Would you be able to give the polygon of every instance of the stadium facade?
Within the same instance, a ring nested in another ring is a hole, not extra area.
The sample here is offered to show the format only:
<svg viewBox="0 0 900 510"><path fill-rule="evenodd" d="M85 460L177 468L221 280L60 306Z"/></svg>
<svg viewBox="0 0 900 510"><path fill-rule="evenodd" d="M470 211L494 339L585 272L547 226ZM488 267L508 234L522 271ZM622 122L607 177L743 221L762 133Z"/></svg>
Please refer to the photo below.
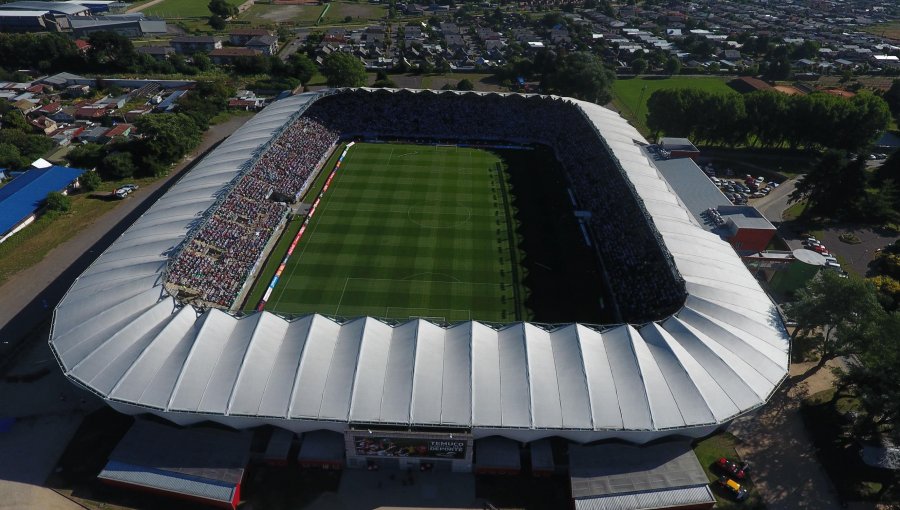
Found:
<svg viewBox="0 0 900 510"><path fill-rule="evenodd" d="M777 309L728 243L700 227L639 147L647 141L617 114L594 104L566 98L541 97L577 109L591 125L645 212L685 289L684 303L674 314L651 322L598 327L580 324L485 324L475 321L443 326L422 319L388 323L368 316L341 321L318 314L289 319L267 311L248 314L230 313L214 308L202 310L180 303L164 289L167 266L189 233L259 149L312 103L333 94L367 94L370 102L389 94L448 94L475 98L489 95L511 100L522 95L356 89L305 93L271 104L202 160L149 209L76 280L55 311L49 345L67 378L104 398L113 408L129 414L152 413L183 425L209 420L240 429L268 424L298 432L329 430L347 434L349 451L351 430L420 434L433 439L448 434L477 439L498 434L524 443L555 435L581 443L614 438L641 444L667 436L701 437L765 403L788 373L789 339Z"/></svg>

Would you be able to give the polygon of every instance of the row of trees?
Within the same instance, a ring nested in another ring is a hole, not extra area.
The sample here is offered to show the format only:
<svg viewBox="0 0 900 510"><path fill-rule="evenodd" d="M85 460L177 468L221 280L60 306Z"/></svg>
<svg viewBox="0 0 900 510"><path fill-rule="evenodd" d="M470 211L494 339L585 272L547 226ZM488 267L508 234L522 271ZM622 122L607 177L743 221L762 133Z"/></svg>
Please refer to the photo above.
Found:
<svg viewBox="0 0 900 510"><path fill-rule="evenodd" d="M696 143L732 146L746 144L771 148L777 147L804 148L831 148L855 151L866 146L887 127L890 120L890 110L882 98L864 91L849 99L823 93L815 93L808 95L788 95L771 91L759 91L748 94L710 92L696 89L664 89L653 92L648 101L647 126L657 135L680 136L689 137Z"/></svg>
<svg viewBox="0 0 900 510"><path fill-rule="evenodd" d="M857 278L841 278L834 271L823 271L804 288L798 291L795 301L786 307L786 314L798 323L791 339L805 338L813 341L819 352L821 365L839 356L854 356L840 378L840 384L853 389L865 411L865 418L873 427L881 428L886 425L892 428L894 436L900 438L900 428L896 427L900 414L900 387L897 383L897 374L900 369L900 343L896 337L900 327L900 312L885 310L872 283Z"/></svg>

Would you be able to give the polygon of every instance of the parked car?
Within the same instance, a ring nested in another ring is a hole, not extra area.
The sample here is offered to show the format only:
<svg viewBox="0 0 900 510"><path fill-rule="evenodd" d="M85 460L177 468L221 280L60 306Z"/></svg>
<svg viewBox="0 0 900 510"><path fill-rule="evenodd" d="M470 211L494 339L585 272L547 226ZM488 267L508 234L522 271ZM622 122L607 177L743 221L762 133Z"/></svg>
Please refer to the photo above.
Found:
<svg viewBox="0 0 900 510"><path fill-rule="evenodd" d="M127 184L123 184L119 189L126 189L130 191L134 191L140 188L139 187L139 186L135 184L131 183Z"/></svg>
<svg viewBox="0 0 900 510"><path fill-rule="evenodd" d="M745 462L739 463L721 456L715 465L716 469L725 475L738 480L744 480L749 472L749 464Z"/></svg>
<svg viewBox="0 0 900 510"><path fill-rule="evenodd" d="M749 495L749 491L739 483L726 476L723 476L718 479L716 483L732 496L736 501L744 501Z"/></svg>
<svg viewBox="0 0 900 510"><path fill-rule="evenodd" d="M768 186L772 188L777 188L779 185L780 184L774 181L770 181L769 183L768 181Z"/></svg>
<svg viewBox="0 0 900 510"><path fill-rule="evenodd" d="M812 250L824 255L824 254L828 253L828 252L825 246L821 244L817 244L812 246Z"/></svg>

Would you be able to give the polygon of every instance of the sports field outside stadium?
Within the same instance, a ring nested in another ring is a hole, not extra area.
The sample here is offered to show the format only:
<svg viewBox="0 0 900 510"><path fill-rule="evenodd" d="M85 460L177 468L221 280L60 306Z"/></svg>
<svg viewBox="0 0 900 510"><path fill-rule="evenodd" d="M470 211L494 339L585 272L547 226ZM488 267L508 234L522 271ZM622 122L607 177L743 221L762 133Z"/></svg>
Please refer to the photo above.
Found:
<svg viewBox="0 0 900 510"><path fill-rule="evenodd" d="M449 322L474 319L497 322L525 319L520 260L508 190L508 177L498 154L479 149L450 146L356 143L348 152L268 300L264 309L286 314L321 313L348 317L364 315L394 319L423 317ZM293 220L270 259L247 303L247 309L255 306L301 223L302 217ZM327 174L335 165L332 157L322 174ZM312 190L321 189L322 179L318 179Z"/></svg>

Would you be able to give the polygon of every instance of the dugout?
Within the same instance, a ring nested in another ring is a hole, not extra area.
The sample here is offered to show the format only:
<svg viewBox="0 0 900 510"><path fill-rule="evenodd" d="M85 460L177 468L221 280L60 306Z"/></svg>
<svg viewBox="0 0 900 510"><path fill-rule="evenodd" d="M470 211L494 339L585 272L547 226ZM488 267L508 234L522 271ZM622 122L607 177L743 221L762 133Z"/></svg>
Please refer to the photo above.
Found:
<svg viewBox="0 0 900 510"><path fill-rule="evenodd" d="M340 433L326 430L318 430L304 433L297 459L299 466L306 468L316 468L324 470L342 470L345 464L344 449L344 439Z"/></svg>
<svg viewBox="0 0 900 510"><path fill-rule="evenodd" d="M513 475L521 474L521 461L520 442L498 436L492 436L475 441L475 456L474 469L476 474Z"/></svg>
<svg viewBox="0 0 900 510"><path fill-rule="evenodd" d="M266 464L274 466L287 466L289 453L294 437L294 433L285 429L275 428L267 444L263 459Z"/></svg>
<svg viewBox="0 0 900 510"><path fill-rule="evenodd" d="M554 461L551 441L547 438L530 443L528 447L530 451L531 467L532 476L550 476L554 474L556 466Z"/></svg>

